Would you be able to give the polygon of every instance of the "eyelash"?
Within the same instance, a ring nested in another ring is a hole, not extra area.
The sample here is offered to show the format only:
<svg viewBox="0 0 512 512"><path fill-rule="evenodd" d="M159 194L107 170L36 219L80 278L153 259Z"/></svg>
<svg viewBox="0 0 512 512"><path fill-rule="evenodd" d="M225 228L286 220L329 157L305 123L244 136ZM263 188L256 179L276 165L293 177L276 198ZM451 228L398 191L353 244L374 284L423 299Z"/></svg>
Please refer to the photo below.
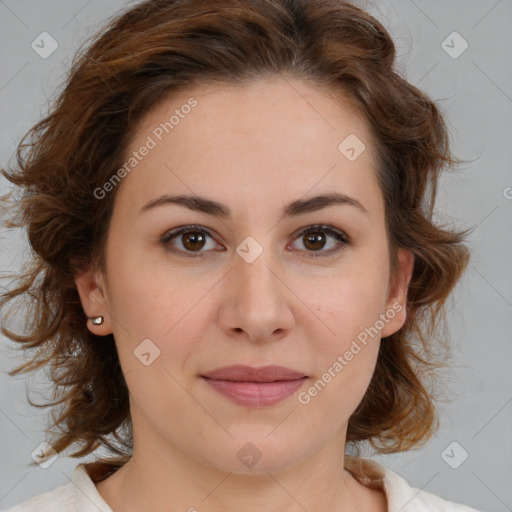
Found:
<svg viewBox="0 0 512 512"><path fill-rule="evenodd" d="M351 244L350 238L343 232L326 225L312 225L301 229L296 236L297 239L309 232L316 233L321 232L330 235L339 242L338 247L327 251L299 251L306 252L305 257L311 258L326 257L339 252L347 246ZM171 247L169 242L180 235L187 233L192 233L197 232L209 235L213 240L214 237L211 231L207 228L197 225L187 225L175 229L165 233L160 239L160 243L170 252L185 257L196 258L201 256L204 251L196 251L197 255L192 251L177 250Z"/></svg>

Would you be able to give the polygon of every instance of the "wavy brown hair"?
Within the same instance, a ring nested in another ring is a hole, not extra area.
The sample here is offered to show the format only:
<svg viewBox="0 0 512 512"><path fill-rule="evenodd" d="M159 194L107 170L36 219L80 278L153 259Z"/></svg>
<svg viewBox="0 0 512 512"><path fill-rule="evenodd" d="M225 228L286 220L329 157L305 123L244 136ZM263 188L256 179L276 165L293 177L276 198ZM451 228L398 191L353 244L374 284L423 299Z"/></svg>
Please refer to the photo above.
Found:
<svg viewBox="0 0 512 512"><path fill-rule="evenodd" d="M107 182L125 160L125 152L143 115L174 91L210 81L238 82L263 76L291 76L343 92L370 128L377 161L377 176L384 197L392 273L396 276L398 247L413 252L415 259L407 300L407 319L403 328L382 342L375 371L367 392L348 424L347 442L356 448L366 440L380 453L391 453L421 446L432 436L439 423L430 377L437 376L449 347L443 324L446 300L468 264L469 252L464 242L467 232L435 224L433 217L437 183L440 172L459 163L450 152L448 128L436 103L398 74L394 44L385 28L369 14L346 0L147 0L110 19L100 31L82 45L73 60L65 85L50 109L50 113L26 133L16 150L16 165L1 172L15 186L9 198L13 212L5 227L26 228L32 252L30 260L16 279L16 285L2 294L2 333L30 353L30 360L8 373L12 375L47 367L54 386L53 400L37 407L53 407L52 426L59 430L51 444L59 452L76 443L81 446L70 455L79 458L103 446L108 456L88 466L95 482L107 476L131 457L132 439L128 393L112 335L100 338L89 331L73 277L93 265L104 268L104 251L116 188L99 201L93 191ZM18 311L27 319L24 332L14 332L6 323Z"/></svg>

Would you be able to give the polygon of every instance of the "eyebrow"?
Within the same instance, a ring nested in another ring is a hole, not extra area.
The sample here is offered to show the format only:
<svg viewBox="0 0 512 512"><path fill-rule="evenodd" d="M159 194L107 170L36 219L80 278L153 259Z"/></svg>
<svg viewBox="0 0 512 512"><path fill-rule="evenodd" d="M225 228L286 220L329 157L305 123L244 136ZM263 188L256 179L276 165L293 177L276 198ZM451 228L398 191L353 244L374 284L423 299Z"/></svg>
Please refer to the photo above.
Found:
<svg viewBox="0 0 512 512"><path fill-rule="evenodd" d="M180 205L194 211L221 218L227 219L232 217L232 213L229 207L221 203L208 198L196 195L172 195L164 194L150 201L141 208L140 213L143 213L154 208L167 205ZM293 217L303 214L317 211L330 206L339 205L349 205L355 207L364 213L369 214L364 206L356 199L340 193L331 193L314 196L309 198L292 201L283 208L283 213L282 218Z"/></svg>

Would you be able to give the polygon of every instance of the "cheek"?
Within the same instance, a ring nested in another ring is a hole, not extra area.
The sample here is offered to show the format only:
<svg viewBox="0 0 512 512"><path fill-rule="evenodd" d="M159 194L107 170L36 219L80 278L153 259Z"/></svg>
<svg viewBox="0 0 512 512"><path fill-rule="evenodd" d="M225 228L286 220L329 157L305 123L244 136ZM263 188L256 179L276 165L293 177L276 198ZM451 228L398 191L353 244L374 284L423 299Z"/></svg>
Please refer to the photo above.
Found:
<svg viewBox="0 0 512 512"><path fill-rule="evenodd" d="M353 264L349 263L334 274L315 280L315 286L307 288L308 283L304 283L304 290L300 291L301 296L308 297L307 302L311 311L315 313L327 349L338 351L367 328L374 326L380 314L384 313L388 279L388 268L386 263L374 255L367 256L358 255Z"/></svg>
<svg viewBox="0 0 512 512"><path fill-rule="evenodd" d="M112 314L125 326L127 330L139 336L154 336L159 338L169 331L190 308L197 297L206 286L202 280L196 280L192 286L187 277L187 272L177 268L165 269L164 265L156 266L149 261L150 254L145 254L140 251L127 251L117 261L112 260L109 270L109 277L110 289L109 298Z"/></svg>
<svg viewBox="0 0 512 512"><path fill-rule="evenodd" d="M321 327L321 332L309 332L310 349L315 359L315 373L310 386L298 397L299 401L309 412L310 421L315 424L314 428L321 428L321 425L330 425L333 429L341 422L347 421L362 400L371 380L379 353L380 341L379 315L383 314L383 306L386 288L386 280L382 278L381 270L372 272L367 270L362 274L352 273L331 284L328 293L322 293L310 298L316 306L315 312L329 328ZM318 326L322 322L314 322Z"/></svg>
<svg viewBox="0 0 512 512"><path fill-rule="evenodd" d="M378 323L380 316L384 312L388 274L388 264L385 251L376 248L364 254L360 253L336 274L336 278L325 279L325 287L315 287L315 293L310 294L311 308L321 321L314 321L319 331L309 334L312 352L316 358L316 374L310 388L306 389L299 402L309 407L315 421L326 422L336 419L328 417L333 414L339 420L346 421L361 401L370 383L378 356L380 344L380 333L382 326Z"/></svg>
<svg viewBox="0 0 512 512"><path fill-rule="evenodd" d="M160 266L142 265L138 258L128 254L112 265L109 275L110 288L109 292L110 310L113 320L113 330L120 358L125 370L135 369L139 371L140 362L134 355L145 342L150 352L158 355L157 365L152 365L152 374L155 366L163 366L173 373L182 370L191 356L198 350L197 346L204 337L205 322L210 310L209 303L212 299L215 283L219 280L219 276L207 272L201 277L189 269L171 268L167 271Z"/></svg>

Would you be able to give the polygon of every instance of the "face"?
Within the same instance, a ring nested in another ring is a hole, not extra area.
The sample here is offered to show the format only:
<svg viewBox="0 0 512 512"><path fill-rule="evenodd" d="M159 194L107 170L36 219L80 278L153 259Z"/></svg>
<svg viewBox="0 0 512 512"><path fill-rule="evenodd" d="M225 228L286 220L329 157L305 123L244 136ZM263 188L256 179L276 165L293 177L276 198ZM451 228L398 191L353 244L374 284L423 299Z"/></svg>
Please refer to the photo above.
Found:
<svg viewBox="0 0 512 512"><path fill-rule="evenodd" d="M130 395L135 449L183 453L189 459L229 471L263 471L292 466L331 446L343 453L348 420L365 394L374 370L381 341L404 325L407 280L395 286L391 281L383 198L376 179L375 157L368 128L342 96L296 79L262 78L247 84L196 86L166 99L144 117L127 153L138 152L137 163L122 180L117 194L108 235L105 272L92 269L75 279L87 316L105 315L104 325L88 327L97 335L113 333ZM276 364L298 374L256 373L246 382L248 371L205 378L211 372L235 364L257 368ZM407 278L412 266L411 254L400 250L400 270ZM165 196L200 196L205 201L176 202ZM245 456L261 457L253 469Z"/></svg>

